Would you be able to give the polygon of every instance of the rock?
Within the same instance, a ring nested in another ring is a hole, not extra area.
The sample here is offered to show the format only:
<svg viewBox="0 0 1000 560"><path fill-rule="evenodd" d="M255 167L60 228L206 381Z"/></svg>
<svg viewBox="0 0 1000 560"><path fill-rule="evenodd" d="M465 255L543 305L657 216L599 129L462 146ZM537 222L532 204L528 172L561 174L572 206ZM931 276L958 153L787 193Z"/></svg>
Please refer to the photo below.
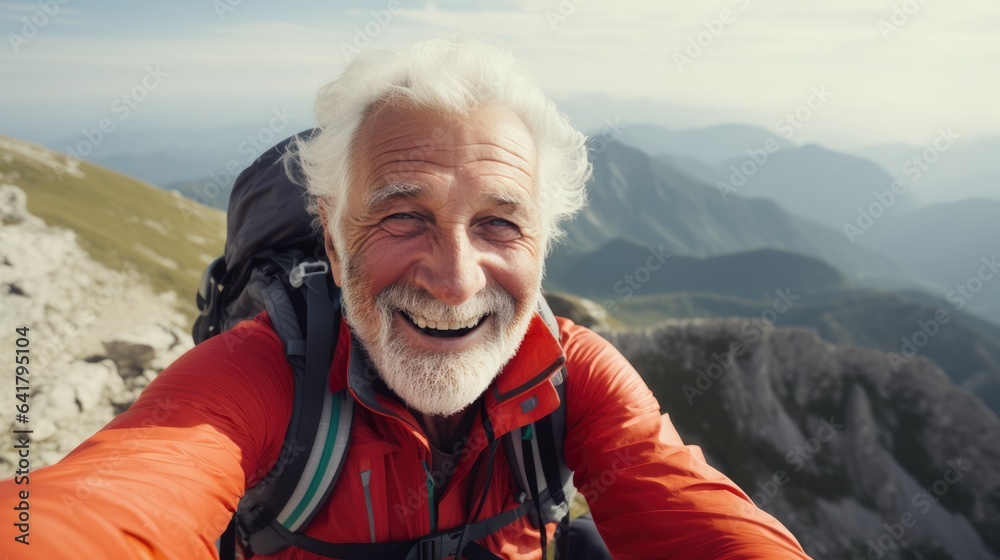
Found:
<svg viewBox="0 0 1000 560"><path fill-rule="evenodd" d="M127 379L141 375L143 371L153 360L156 356L156 351L153 346L139 342L116 340L102 343L109 357L116 365L118 373L122 378Z"/></svg>
<svg viewBox="0 0 1000 560"><path fill-rule="evenodd" d="M176 296L156 294L129 269L114 271L96 262L78 244L76 235L70 230L49 226L26 210L25 190L6 184L14 178L5 174L0 185L0 313L30 328L31 352L31 427L39 447L32 449L32 467L40 467L65 455L134 402L139 393L160 370L193 345L183 325L187 322L176 312ZM0 417L0 472L10 472L17 461L11 437L14 419L12 414ZM15 396L12 391L0 392L0 410L13 410ZM0 330L0 348L13 348L13 328Z"/></svg>
<svg viewBox="0 0 1000 560"><path fill-rule="evenodd" d="M3 184L0 187L0 223L5 225L22 223L27 221L37 225L42 221L29 213L26 208L27 195L23 190L13 185Z"/></svg>

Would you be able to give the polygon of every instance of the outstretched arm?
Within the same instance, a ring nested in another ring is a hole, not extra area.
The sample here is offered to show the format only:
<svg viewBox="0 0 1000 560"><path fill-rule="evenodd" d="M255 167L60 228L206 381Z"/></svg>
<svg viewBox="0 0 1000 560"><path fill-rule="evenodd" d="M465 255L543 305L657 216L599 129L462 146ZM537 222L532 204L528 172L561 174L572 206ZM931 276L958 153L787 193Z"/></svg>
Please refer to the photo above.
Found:
<svg viewBox="0 0 1000 560"><path fill-rule="evenodd" d="M758 508L733 482L707 464L699 448L685 446L666 415L661 416L657 401L633 367L612 345L589 330L563 322L562 340L567 356L567 436L565 449L568 466L575 470L575 484L588 500L598 529L616 559L666 558L687 559L803 559L808 558L792 535L775 519Z"/></svg>
<svg viewBox="0 0 1000 560"><path fill-rule="evenodd" d="M21 490L29 491L31 530L28 546L14 541L14 527L4 522L0 554L15 558L146 558L183 559L216 558L215 541L224 530L247 483L262 476L260 465L270 465L278 455L290 412L292 381L279 341L270 329L258 322L247 322L192 349L160 374L130 408L56 464L31 473L28 484L16 485L13 479L0 482L0 496L15 496Z"/></svg>

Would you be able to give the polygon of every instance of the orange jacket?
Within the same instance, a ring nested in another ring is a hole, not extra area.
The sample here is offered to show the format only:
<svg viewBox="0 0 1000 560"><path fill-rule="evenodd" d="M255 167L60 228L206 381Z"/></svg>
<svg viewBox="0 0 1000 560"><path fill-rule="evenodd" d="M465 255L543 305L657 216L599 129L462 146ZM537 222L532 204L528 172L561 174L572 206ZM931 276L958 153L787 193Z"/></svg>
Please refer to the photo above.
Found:
<svg viewBox="0 0 1000 560"><path fill-rule="evenodd" d="M215 545L245 488L261 480L281 455L284 433L291 410L292 378L280 341L263 316L198 345L171 365L145 390L135 404L57 464L31 473L28 485L0 482L0 500L6 509L0 552L13 558L194 559L216 557ZM561 349L540 317L536 316L520 349L484 397L497 436L549 414L559 400L548 376L564 351L568 370L566 460L575 473L575 484L588 499L596 524L615 558L766 559L807 558L793 537L772 517L758 509L734 483L706 464L698 448L684 446L637 372L609 343L585 328L560 318ZM411 414L395 400L373 392L363 379L348 379L349 331L343 324L330 377L333 391L349 385L357 401L351 445L338 482L327 503L305 532L331 542L371 542L360 473L369 470L377 541L406 539L465 524L468 488L480 496L485 468L469 469L487 445L480 419L476 418L465 454L442 495L429 499L425 464L431 461L427 439ZM539 534L523 519L478 542L503 558L540 559ZM501 445L482 518L513 507L513 483ZM30 545L15 543L10 505L19 490L30 491ZM318 558L299 549L289 549L272 557L291 560ZM538 404L524 413L521 404L535 398Z"/></svg>

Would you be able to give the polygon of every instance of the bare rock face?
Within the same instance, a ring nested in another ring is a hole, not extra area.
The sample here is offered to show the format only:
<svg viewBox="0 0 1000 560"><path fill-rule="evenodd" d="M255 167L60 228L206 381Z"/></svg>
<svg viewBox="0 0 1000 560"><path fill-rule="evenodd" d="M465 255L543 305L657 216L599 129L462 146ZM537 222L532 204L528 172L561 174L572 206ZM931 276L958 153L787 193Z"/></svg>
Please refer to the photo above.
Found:
<svg viewBox="0 0 1000 560"><path fill-rule="evenodd" d="M112 271L98 263L79 247L73 231L48 226L25 208L26 193L15 185L1 184L0 191L0 298L4 329L0 334L0 348L14 348L14 326L27 326L30 343L30 403L29 424L16 426L33 430L33 467L55 462L129 406L160 370L193 345L190 336L180 327L185 321L172 307L170 296L156 295L130 270ZM0 419L0 472L11 472L15 462L10 437L13 419L8 414ZM15 395L10 391L0 392L0 408L13 411Z"/></svg>
<svg viewBox="0 0 1000 560"><path fill-rule="evenodd" d="M640 371L687 442L701 445L712 463L739 484L757 504L785 523L814 558L904 559L915 558L987 559L1000 557L1000 421L975 396L953 385L935 365L923 359L912 360L895 373L883 352L828 344L808 329L773 328L765 323L734 319L671 321L642 332L603 332Z"/></svg>

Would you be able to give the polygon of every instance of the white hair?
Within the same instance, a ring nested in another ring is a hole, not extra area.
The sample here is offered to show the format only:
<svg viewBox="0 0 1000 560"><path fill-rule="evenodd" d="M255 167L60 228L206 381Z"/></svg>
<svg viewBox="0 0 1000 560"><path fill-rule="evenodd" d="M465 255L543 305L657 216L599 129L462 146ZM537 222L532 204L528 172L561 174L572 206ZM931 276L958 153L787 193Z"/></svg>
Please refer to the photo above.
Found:
<svg viewBox="0 0 1000 560"><path fill-rule="evenodd" d="M515 60L507 47L498 41L457 35L450 40L432 40L414 45L398 53L375 51L362 56L349 65L341 77L320 89L314 107L318 132L308 139L297 139L290 153L297 153L310 197L309 211L318 217L320 202L327 209L327 223L321 224L331 236L338 254L348 258L343 239L344 194L349 187L355 155L352 149L362 121L387 102L401 102L411 107L432 109L453 115L464 115L482 106L504 107L519 116L531 134L537 150L536 176L545 255L563 234L559 224L582 208L586 202L584 186L592 171L586 152L586 139L541 91L522 64Z"/></svg>

